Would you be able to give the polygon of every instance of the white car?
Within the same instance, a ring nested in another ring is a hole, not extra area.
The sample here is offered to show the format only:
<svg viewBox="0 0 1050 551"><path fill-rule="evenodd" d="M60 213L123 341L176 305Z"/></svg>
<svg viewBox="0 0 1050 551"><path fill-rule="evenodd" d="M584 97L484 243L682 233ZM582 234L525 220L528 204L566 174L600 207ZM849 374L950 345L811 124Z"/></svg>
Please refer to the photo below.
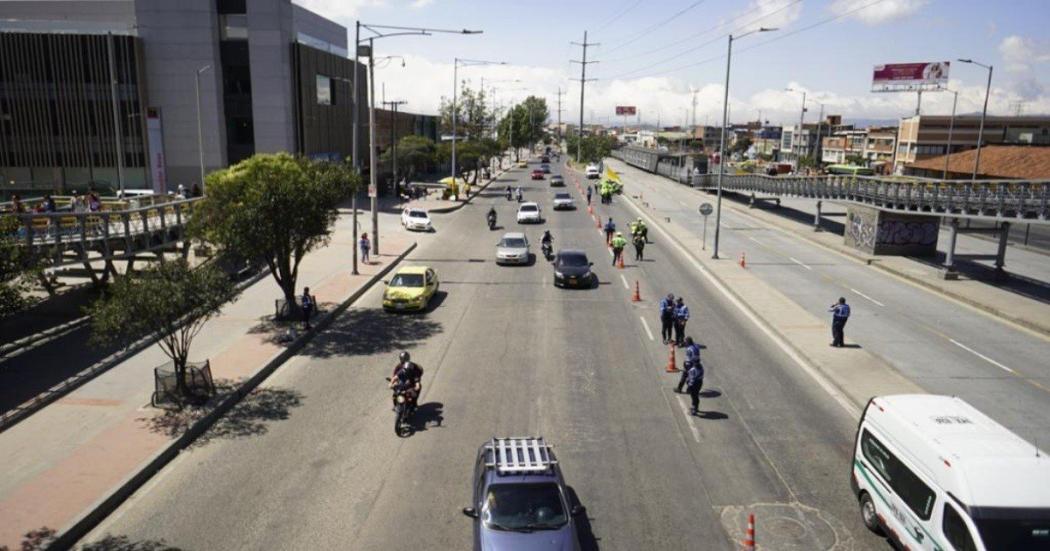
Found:
<svg viewBox="0 0 1050 551"><path fill-rule="evenodd" d="M511 232L505 233L497 245L496 254L496 263L501 265L504 264L528 264L530 260L530 249L528 240L525 234L521 232Z"/></svg>
<svg viewBox="0 0 1050 551"><path fill-rule="evenodd" d="M575 209L575 205L571 195L568 193L560 192L554 194L552 210L571 210Z"/></svg>
<svg viewBox="0 0 1050 551"><path fill-rule="evenodd" d="M589 179L598 179L600 176L600 172L597 166L592 164L587 166L585 170L586 178Z"/></svg>
<svg viewBox="0 0 1050 551"><path fill-rule="evenodd" d="M516 219L518 223L538 223L542 222L542 212L538 204L534 202L526 202L521 204L518 210Z"/></svg>
<svg viewBox="0 0 1050 551"><path fill-rule="evenodd" d="M426 210L415 208L407 208L403 210L401 217L401 222L404 228L409 230L430 232L428 231L433 231L432 223Z"/></svg>

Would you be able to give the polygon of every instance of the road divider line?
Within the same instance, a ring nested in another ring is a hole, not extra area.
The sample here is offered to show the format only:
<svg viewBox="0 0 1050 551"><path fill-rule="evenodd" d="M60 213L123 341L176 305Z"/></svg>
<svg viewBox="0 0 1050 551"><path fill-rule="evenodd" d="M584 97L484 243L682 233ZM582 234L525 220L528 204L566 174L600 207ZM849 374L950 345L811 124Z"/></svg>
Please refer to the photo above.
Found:
<svg viewBox="0 0 1050 551"><path fill-rule="evenodd" d="M749 236L748 239L756 243L757 243L761 244L759 240L758 240L754 237L753 236Z"/></svg>
<svg viewBox="0 0 1050 551"><path fill-rule="evenodd" d="M1000 363L977 351L951 338L948 340L957 346L986 361L1012 374L1017 374L1014 370Z"/></svg>
<svg viewBox="0 0 1050 551"><path fill-rule="evenodd" d="M651 341L655 341L655 339L644 317L640 316L640 319L644 329L648 337Z"/></svg>
<svg viewBox="0 0 1050 551"><path fill-rule="evenodd" d="M885 306L884 304L859 291L854 288L849 288L852 292L868 300L881 307Z"/></svg>
<svg viewBox="0 0 1050 551"><path fill-rule="evenodd" d="M679 252L684 260L692 264L696 270L749 320L761 331L804 371L847 412L854 418L858 418L860 414L860 408L833 385L829 380L805 359L779 335L771 328L769 324L760 318L717 278L712 274L674 237L651 217L631 201L627 200L624 202L649 221L650 225L662 234Z"/></svg>
<svg viewBox="0 0 1050 551"><path fill-rule="evenodd" d="M623 274L620 274L621 279L625 289L630 291L630 286L628 282Z"/></svg>
<svg viewBox="0 0 1050 551"><path fill-rule="evenodd" d="M788 257L791 261L803 267L808 270L812 271L812 268L798 260L793 257Z"/></svg>

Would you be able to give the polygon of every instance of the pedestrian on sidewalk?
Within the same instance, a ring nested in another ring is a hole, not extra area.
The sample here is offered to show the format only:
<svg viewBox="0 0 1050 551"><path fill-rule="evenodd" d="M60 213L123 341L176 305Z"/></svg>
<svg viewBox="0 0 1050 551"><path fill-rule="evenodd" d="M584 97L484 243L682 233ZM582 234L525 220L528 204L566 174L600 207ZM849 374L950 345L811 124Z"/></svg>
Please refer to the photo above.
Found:
<svg viewBox="0 0 1050 551"><path fill-rule="evenodd" d="M370 259L369 255L370 251L370 242L367 233L363 233L359 241L360 254L362 263L366 264L370 264Z"/></svg>
<svg viewBox="0 0 1050 551"><path fill-rule="evenodd" d="M301 298L301 304L304 324L307 331L311 330L310 320L315 308L315 300L310 293L309 287L304 287L304 291Z"/></svg>
<svg viewBox="0 0 1050 551"><path fill-rule="evenodd" d="M622 262L622 257L623 251L627 243L621 232L617 232L610 242L613 250L613 266L617 266L618 262Z"/></svg>
<svg viewBox="0 0 1050 551"><path fill-rule="evenodd" d="M640 234L635 234L633 238L633 244L635 248L636 254L635 261L642 261L644 257L645 238Z"/></svg>
<svg viewBox="0 0 1050 551"><path fill-rule="evenodd" d="M832 327L833 339L831 346L836 347L844 347L844 328L851 313L850 307L846 302L845 297L840 297L837 303L830 306L829 311L833 313Z"/></svg>
<svg viewBox="0 0 1050 551"><path fill-rule="evenodd" d="M587 188L586 195L587 205L589 206L591 205L592 197L592 189L589 185Z"/></svg>
<svg viewBox="0 0 1050 551"><path fill-rule="evenodd" d="M672 332L674 317L675 298L673 294L669 293L666 297L660 301L659 308L661 323L661 329L663 344L669 344L672 340Z"/></svg>
<svg viewBox="0 0 1050 551"><path fill-rule="evenodd" d="M690 336L685 339L686 348L685 351L685 358L683 364L683 368L680 379L675 389L675 393L682 393L684 385L686 386L689 371L693 365L700 362L700 348Z"/></svg>
<svg viewBox="0 0 1050 551"><path fill-rule="evenodd" d="M686 374L686 387L691 400L691 415L698 415L699 411L699 399L703 384L704 374L704 368L698 356L696 361L692 364Z"/></svg>
<svg viewBox="0 0 1050 551"><path fill-rule="evenodd" d="M611 217L610 217L607 222L604 228L606 239L607 246L612 244L611 242L616 230L616 226Z"/></svg>
<svg viewBox="0 0 1050 551"><path fill-rule="evenodd" d="M678 297L675 307L674 312L675 345L679 347L684 346L684 338L685 328L690 316L689 308L685 305L682 297Z"/></svg>

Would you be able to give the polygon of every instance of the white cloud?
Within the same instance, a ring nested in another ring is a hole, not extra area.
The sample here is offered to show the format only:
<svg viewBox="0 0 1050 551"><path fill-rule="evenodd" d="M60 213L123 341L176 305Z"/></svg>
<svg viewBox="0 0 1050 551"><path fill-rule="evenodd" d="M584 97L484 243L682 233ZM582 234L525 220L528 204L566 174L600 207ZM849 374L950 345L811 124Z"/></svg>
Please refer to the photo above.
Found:
<svg viewBox="0 0 1050 551"><path fill-rule="evenodd" d="M782 28L787 26L800 18L802 11L802 2L794 2L790 0L753 0L742 13L738 22L734 20L733 24L742 26L741 32L757 29L761 27L773 27Z"/></svg>
<svg viewBox="0 0 1050 551"><path fill-rule="evenodd" d="M1006 71L1011 72L1025 72L1029 70L1031 64L1050 61L1050 44L1044 41L1040 42L1016 35L1012 35L1003 39L998 46L999 51L1004 62Z"/></svg>
<svg viewBox="0 0 1050 551"><path fill-rule="evenodd" d="M849 16L869 25L877 25L912 15L929 2L929 0L884 0L873 4L872 0L834 0L828 7L836 16L851 12ZM858 9L869 4L874 5Z"/></svg>
<svg viewBox="0 0 1050 551"><path fill-rule="evenodd" d="M432 3L434 0L414 0L410 5L410 7L415 9L422 8Z"/></svg>

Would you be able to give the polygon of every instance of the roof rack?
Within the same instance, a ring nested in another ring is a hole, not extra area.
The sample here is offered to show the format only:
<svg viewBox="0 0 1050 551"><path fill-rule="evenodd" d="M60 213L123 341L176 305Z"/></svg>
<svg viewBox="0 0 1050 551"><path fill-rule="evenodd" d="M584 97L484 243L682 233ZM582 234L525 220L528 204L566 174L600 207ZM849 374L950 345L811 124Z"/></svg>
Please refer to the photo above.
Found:
<svg viewBox="0 0 1050 551"><path fill-rule="evenodd" d="M493 438L489 443L485 445L485 449L491 452L486 458L486 467L495 467L500 474L529 473L536 473L548 471L557 462L552 456L551 452L552 446L548 445L542 437L508 437L506 438Z"/></svg>

